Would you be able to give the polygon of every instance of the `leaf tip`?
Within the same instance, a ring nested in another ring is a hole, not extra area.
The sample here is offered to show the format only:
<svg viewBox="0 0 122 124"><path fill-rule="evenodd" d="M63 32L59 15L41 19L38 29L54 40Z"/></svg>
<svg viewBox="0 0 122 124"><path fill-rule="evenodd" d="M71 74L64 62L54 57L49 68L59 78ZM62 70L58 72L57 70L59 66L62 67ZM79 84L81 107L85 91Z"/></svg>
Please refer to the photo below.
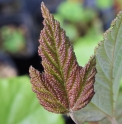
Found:
<svg viewBox="0 0 122 124"><path fill-rule="evenodd" d="M29 72L30 74L31 70L33 70L32 64L29 68Z"/></svg>
<svg viewBox="0 0 122 124"><path fill-rule="evenodd" d="M41 10L43 18L48 18L49 16L49 11L47 7L45 5L43 1L41 4Z"/></svg>
<svg viewBox="0 0 122 124"><path fill-rule="evenodd" d="M34 73L36 69L31 65L29 68L29 73L30 77L33 77L33 73Z"/></svg>

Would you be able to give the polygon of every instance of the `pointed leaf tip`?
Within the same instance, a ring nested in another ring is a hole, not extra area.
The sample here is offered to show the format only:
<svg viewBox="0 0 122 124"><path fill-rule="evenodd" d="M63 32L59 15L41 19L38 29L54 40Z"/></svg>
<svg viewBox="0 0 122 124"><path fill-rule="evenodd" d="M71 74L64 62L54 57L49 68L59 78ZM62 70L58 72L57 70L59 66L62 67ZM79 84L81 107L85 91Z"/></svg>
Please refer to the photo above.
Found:
<svg viewBox="0 0 122 124"><path fill-rule="evenodd" d="M41 10L43 18L48 18L50 13L49 12L48 8L45 6L44 2L42 2L41 5Z"/></svg>
<svg viewBox="0 0 122 124"><path fill-rule="evenodd" d="M33 69L32 64L29 68L29 70L32 70Z"/></svg>

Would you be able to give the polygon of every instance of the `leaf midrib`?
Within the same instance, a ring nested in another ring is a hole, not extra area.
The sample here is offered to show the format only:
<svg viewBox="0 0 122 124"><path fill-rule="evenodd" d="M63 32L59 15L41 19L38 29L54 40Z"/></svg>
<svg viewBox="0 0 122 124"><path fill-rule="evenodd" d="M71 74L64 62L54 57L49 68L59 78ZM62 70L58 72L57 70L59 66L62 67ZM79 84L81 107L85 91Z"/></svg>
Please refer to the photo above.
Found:
<svg viewBox="0 0 122 124"><path fill-rule="evenodd" d="M57 51L59 50L56 48L56 40L55 40L55 36L54 33L56 33L55 27L54 27L54 32L53 31L52 28L50 27L51 31L53 35L52 37L53 37L53 40L54 40L54 49L55 49L56 57L57 58L57 64L58 64L60 72L61 73L62 82L66 81L64 79L63 73L61 68L60 59L59 59L59 55ZM68 108L71 108L69 107L69 99L68 99L68 95L67 94L68 94L65 85L63 84L63 87L64 87L66 93L67 103L68 103ZM61 33L60 33L59 41L61 41ZM63 106L62 103L58 100L58 102ZM50 20L48 20L50 22ZM54 23L56 23L56 21ZM48 26L50 26L50 24ZM55 26L55 25L54 25ZM60 28L60 27L59 27Z"/></svg>

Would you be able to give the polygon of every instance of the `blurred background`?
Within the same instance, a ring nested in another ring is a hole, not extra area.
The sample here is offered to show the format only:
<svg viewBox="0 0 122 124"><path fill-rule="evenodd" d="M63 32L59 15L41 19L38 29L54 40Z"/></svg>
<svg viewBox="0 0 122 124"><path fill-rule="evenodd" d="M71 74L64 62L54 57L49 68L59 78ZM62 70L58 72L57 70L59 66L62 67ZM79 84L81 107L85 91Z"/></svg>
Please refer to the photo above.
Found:
<svg viewBox="0 0 122 124"><path fill-rule="evenodd" d="M42 0L0 0L0 124L74 124L69 117L60 115L53 114L44 110L40 105L35 95L32 91L30 81L28 74L29 66L32 65L37 69L42 72L43 68L41 64L41 59L38 55L37 51L39 43L38 42L40 31L43 27L42 23L43 19L41 14L40 7ZM94 53L94 49L98 42L102 40L103 32L107 30L110 26L111 22L116 16L119 11L122 10L122 0L43 0L43 1L50 11L50 12L54 14L55 19L57 19L65 30L67 35L74 46L74 50L78 61L81 66L84 66L87 62L92 54ZM122 88L122 82L121 84L121 90Z"/></svg>

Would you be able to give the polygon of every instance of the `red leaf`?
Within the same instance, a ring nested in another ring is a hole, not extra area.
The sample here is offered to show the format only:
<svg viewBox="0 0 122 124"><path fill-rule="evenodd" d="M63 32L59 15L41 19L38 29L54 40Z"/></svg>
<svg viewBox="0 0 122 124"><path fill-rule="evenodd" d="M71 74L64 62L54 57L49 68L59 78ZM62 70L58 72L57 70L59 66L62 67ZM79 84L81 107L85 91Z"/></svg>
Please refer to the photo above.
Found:
<svg viewBox="0 0 122 124"><path fill-rule="evenodd" d="M42 10L42 14L44 18L44 23L43 21L44 27L42 31L41 30L40 38L39 43L40 41L39 51L38 49L39 54L42 58L42 64L44 68L44 73L40 74L38 71L31 67L30 66L29 72L30 70L31 84L32 82L33 91L36 93L41 105L46 109L49 111L57 113L66 113L78 110L82 108L89 103L94 94L94 88L93 86L96 72L95 65L95 59L93 56L90 60L87 65L83 68L78 65L75 54L74 54L72 45L71 44L68 37L66 36L65 32L60 26L59 22L54 19L53 15L50 14L48 9L47 9L43 3L42 4L41 8Z"/></svg>

